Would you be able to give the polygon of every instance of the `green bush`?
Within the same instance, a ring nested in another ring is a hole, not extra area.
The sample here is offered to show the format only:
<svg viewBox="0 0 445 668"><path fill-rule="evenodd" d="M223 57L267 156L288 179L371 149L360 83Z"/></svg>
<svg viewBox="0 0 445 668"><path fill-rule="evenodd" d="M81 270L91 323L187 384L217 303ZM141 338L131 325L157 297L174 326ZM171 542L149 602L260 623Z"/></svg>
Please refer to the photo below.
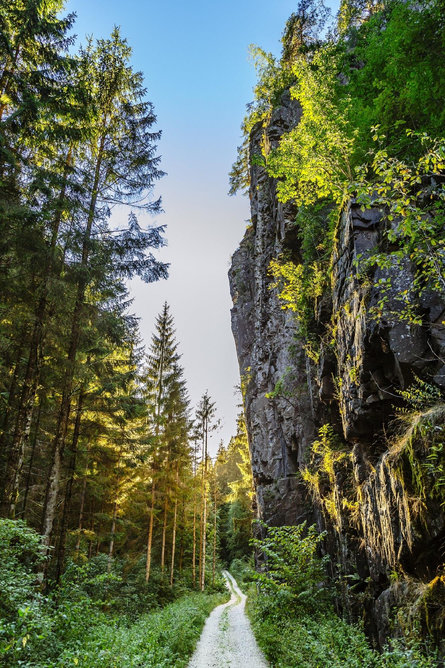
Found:
<svg viewBox="0 0 445 668"><path fill-rule="evenodd" d="M82 564L69 562L59 585L45 596L41 593L37 572L43 555L41 537L21 521L0 520L0 665L6 668L52 668L58 666L99 666L114 668L135 666L154 667L186 665L208 614L217 603L227 598L227 594L191 594L187 587L189 579L187 574L171 588L166 576L154 569L149 584L145 583L144 569L142 561L130 566L118 560L109 561L106 555L99 555ZM209 587L213 592L225 591L223 578L217 573L213 586ZM213 578L209 572L208 583Z"/></svg>
<svg viewBox="0 0 445 668"><path fill-rule="evenodd" d="M256 575L254 569L253 558L251 555L250 557L238 558L233 559L230 565L230 571L237 581L240 586L246 585L252 582Z"/></svg>
<svg viewBox="0 0 445 668"><path fill-rule="evenodd" d="M128 668L132 666L144 666L144 668L180 668L187 665L208 615L215 605L226 599L228 596L197 594L190 594L158 611L145 615L130 625L125 623L124 618L116 619L111 623L107 621L97 624L85 638L80 647L73 643L62 652L55 664L35 664L35 668L54 666L76 665L82 668L95 668L99 665L103 668Z"/></svg>
<svg viewBox="0 0 445 668"><path fill-rule="evenodd" d="M436 656L425 648L416 640L393 641L381 654L371 648L362 629L341 619L328 607L321 606L318 613L310 613L291 614L276 602L273 610L269 607L268 614L264 616L264 606L261 602L262 595L252 591L248 608L253 628L259 644L273 668L318 668L324 665L334 668L433 668L438 665Z"/></svg>
<svg viewBox="0 0 445 668"><path fill-rule="evenodd" d="M319 543L325 538L325 533L319 533L315 525L307 527L305 522L296 526L271 527L263 526L266 531L266 537L262 539L255 539L251 542L262 554L264 561L264 570L255 575L261 594L258 600L258 605L263 608L263 613L285 606L291 612L302 609L308 610L317 609L321 603L327 604L331 598L331 592L326 583L326 564L330 557L318 557Z"/></svg>
<svg viewBox="0 0 445 668"><path fill-rule="evenodd" d="M318 668L323 665L333 668L432 668L437 665L436 656L428 653L416 639L407 639L395 641L381 654L372 649L362 629L341 619L334 612L332 605L332 591L325 585L326 577L325 566L327 559L319 557L319 545L325 533L318 533L315 526L307 527L304 523L298 526L271 527L263 526L266 532L265 538L252 541L265 561L264 571L253 576L259 586L250 588L248 610L259 645L274 668ZM244 572L240 564L234 564L234 571Z"/></svg>
<svg viewBox="0 0 445 668"><path fill-rule="evenodd" d="M25 605L32 600L36 592L37 579L36 574L37 565L43 558L42 544L40 536L22 522L5 519L0 519L0 614L2 619L10 620L15 618L21 606Z"/></svg>

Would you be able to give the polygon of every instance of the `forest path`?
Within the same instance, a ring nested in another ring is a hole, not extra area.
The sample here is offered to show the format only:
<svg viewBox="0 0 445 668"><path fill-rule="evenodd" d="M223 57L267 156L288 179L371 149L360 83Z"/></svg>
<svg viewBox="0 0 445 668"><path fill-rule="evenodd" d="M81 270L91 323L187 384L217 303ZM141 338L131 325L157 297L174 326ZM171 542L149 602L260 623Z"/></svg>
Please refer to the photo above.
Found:
<svg viewBox="0 0 445 668"><path fill-rule="evenodd" d="M232 596L229 602L216 607L208 617L198 644L187 668L268 668L268 664L258 647L245 612L246 597L241 591L232 575L226 571L222 571Z"/></svg>

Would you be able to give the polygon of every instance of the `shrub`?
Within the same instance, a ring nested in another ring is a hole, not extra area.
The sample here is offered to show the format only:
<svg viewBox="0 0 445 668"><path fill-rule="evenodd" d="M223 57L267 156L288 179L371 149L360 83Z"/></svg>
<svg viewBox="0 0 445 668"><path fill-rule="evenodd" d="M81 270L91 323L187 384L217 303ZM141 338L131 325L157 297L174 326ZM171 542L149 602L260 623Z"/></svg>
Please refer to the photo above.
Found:
<svg viewBox="0 0 445 668"><path fill-rule="evenodd" d="M274 610L275 606L281 607L286 606L290 611L316 609L322 602L327 603L330 599L331 595L326 583L326 572L325 567L329 557L318 557L319 543L325 538L325 533L319 533L315 525L307 527L305 522L297 526L269 527L263 524L266 531L266 537L262 539L255 539L251 542L262 553L264 560L264 571L256 574L255 578L259 584L260 593L259 602L266 614L268 610Z"/></svg>

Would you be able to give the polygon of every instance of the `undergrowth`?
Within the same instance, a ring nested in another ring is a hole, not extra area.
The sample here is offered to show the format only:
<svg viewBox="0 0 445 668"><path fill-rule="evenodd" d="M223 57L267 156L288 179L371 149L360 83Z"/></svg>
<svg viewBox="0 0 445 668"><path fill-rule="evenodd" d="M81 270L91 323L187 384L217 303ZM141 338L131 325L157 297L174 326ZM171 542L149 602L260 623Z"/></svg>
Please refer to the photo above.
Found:
<svg viewBox="0 0 445 668"><path fill-rule="evenodd" d="M104 668L127 668L139 666L146 668L181 668L187 665L202 631L206 618L215 606L228 598L223 594L208 595L195 593L185 596L157 612L152 612L142 616L135 622L127 624L125 618L117 618L111 622L103 618L83 640L80 649L75 643L65 649L56 662L52 663L31 664L37 667L77 665L82 668L94 668L99 665Z"/></svg>
<svg viewBox="0 0 445 668"><path fill-rule="evenodd" d="M412 636L393 641L381 652L374 651L360 626L349 623L339 617L333 610L334 588L329 586L322 560L318 555L316 548L322 534L317 535L315 527L295 527L267 528L262 524L263 538L254 540L256 547L263 560L263 570L259 573L250 572L247 564L236 562L232 570L236 573L249 593L247 609L258 643L273 668L319 668L323 666L334 668L432 668L438 665L436 656L430 651L428 646ZM291 550L294 559L288 558Z"/></svg>
<svg viewBox="0 0 445 668"><path fill-rule="evenodd" d="M431 668L438 666L437 661L433 656L428 657L424 654L420 645L416 641L407 642L395 641L381 653L372 649L363 631L357 626L348 623L340 618L328 608L317 614L301 614L297 616L290 616L276 608L273 614L263 615L262 595L251 590L248 607L249 614L257 640L266 657L270 661L272 668L318 668L323 665L332 668Z"/></svg>
<svg viewBox="0 0 445 668"><path fill-rule="evenodd" d="M43 557L41 537L23 522L1 519L0 524L0 666L7 668L50 668L76 666L83 668L129 668L139 666L146 668L180 668L186 665L202 630L206 618L214 606L228 598L222 578L218 575L210 592L203 594L190 591L190 582L185 574L171 588L167 579L154 569L148 585L145 581L143 564L136 563L131 571L125 572L117 560L109 561L106 555L99 555L82 564L70 562L59 584L43 594L37 576L39 564Z"/></svg>

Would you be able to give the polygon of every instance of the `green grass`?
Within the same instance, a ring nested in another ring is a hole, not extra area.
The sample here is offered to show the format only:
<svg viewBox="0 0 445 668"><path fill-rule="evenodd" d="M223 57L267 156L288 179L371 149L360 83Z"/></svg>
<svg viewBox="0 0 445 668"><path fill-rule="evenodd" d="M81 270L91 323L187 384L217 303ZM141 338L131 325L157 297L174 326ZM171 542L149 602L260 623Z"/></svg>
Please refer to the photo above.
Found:
<svg viewBox="0 0 445 668"><path fill-rule="evenodd" d="M37 608L34 616L30 612L15 640L0 643L0 665L6 668L53 668L77 666L81 668L181 668L186 666L200 636L206 619L213 608L228 599L228 594L214 594L189 593L162 608L148 612L136 618L116 613L102 612L88 601L83 601L78 605L69 604L60 606L55 614L43 608ZM0 623L0 640L2 640L2 629ZM8 636L13 628L10 624Z"/></svg>
<svg viewBox="0 0 445 668"><path fill-rule="evenodd" d="M437 659L432 656L428 657L424 654L419 643L414 641L395 641L382 654L372 649L363 631L357 626L348 623L341 619L331 610L321 611L316 615L303 612L293 616L268 607L266 615L260 599L252 587L248 601L247 609L258 644L273 668L350 668L433 668L438 666Z"/></svg>
<svg viewBox="0 0 445 668"><path fill-rule="evenodd" d="M82 668L94 668L99 665L103 668L164 668L180 668L186 666L199 638L207 616L216 605L227 599L227 595L218 594L208 595L195 593L188 595L168 605L160 611L148 613L131 624L125 623L125 618L118 618L96 625L84 639L80 647L68 646L56 662L45 666L78 666Z"/></svg>

